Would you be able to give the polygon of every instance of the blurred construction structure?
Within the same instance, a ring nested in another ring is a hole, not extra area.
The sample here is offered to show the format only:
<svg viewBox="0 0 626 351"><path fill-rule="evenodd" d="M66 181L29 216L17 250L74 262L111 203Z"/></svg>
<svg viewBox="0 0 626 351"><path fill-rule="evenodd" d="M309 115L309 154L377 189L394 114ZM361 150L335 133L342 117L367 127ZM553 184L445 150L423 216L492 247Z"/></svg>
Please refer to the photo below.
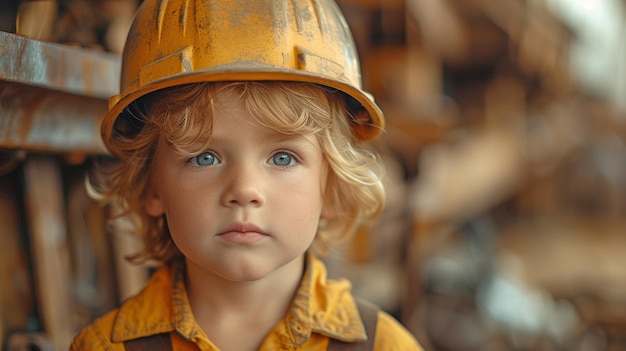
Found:
<svg viewBox="0 0 626 351"><path fill-rule="evenodd" d="M340 4L353 31L361 59L365 89L371 92L387 115L387 131L374 146L386 162L388 202L384 215L372 227L363 227L352 241L326 258L332 275L350 277L357 295L371 299L402 321L429 351L484 350L626 350L626 2L616 0L340 0ZM3 350L65 350L76 331L138 290L149 276L147 268L130 266L123 258L139 245L121 224L107 222L110 210L95 203L85 192L85 176L92 173L94 162L110 158L99 139L99 119L118 87L119 57L127 28L140 0L8 0L0 3L0 294L0 344Z"/></svg>

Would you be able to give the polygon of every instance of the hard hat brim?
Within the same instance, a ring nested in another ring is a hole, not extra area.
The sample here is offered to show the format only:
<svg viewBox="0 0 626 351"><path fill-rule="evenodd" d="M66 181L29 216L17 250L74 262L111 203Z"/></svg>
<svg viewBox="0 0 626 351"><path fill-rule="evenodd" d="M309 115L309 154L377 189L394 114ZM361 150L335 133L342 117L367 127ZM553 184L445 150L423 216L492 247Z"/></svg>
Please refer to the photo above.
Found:
<svg viewBox="0 0 626 351"><path fill-rule="evenodd" d="M113 137L116 120L126 107L136 100L152 92L162 89L179 85L203 82L254 81L290 81L317 84L336 89L357 101L366 110L370 120L353 125L353 129L357 139L361 141L369 141L378 138L384 130L384 120L383 113L374 101L373 97L364 91L354 87L348 83L344 83L333 78L326 78L317 74L309 74L303 71L295 73L291 70L277 68L267 69L256 67L242 67L241 63L232 67L215 67L210 70L201 71L185 72L145 84L139 84L139 87L128 92L113 96L109 100L109 110L102 119L101 132L104 143L111 152L116 153L110 142Z"/></svg>

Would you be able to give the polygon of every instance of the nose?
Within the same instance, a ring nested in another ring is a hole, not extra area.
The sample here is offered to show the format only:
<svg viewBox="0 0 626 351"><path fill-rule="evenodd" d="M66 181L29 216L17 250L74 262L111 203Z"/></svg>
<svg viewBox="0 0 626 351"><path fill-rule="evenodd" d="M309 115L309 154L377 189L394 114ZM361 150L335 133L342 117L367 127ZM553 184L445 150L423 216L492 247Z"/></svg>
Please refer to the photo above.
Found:
<svg viewBox="0 0 626 351"><path fill-rule="evenodd" d="M226 186L222 194L222 204L227 207L231 207L238 206L245 207L249 206L254 207L259 207L263 205L265 200L262 188L262 177L261 172L248 165L241 165L236 167L232 167L230 171L225 174L225 178Z"/></svg>

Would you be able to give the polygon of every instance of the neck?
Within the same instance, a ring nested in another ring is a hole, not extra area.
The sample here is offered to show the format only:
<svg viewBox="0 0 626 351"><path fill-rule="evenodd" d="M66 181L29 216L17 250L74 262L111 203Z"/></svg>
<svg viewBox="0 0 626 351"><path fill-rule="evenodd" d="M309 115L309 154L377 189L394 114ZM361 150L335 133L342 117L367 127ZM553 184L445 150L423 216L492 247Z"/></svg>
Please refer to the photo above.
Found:
<svg viewBox="0 0 626 351"><path fill-rule="evenodd" d="M304 268L304 257L291 262L262 278L254 281L232 281L224 279L215 274L195 265L191 262L187 261L187 287L190 304L194 314L200 326L223 322L224 324L248 322L253 323L269 323L273 325L283 318L289 307L301 280Z"/></svg>

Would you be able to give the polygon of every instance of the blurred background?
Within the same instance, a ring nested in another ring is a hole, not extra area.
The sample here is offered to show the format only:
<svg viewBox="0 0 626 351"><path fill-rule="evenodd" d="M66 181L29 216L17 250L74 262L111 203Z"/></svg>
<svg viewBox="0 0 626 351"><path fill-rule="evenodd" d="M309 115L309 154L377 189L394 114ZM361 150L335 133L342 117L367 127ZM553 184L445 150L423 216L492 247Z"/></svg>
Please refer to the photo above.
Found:
<svg viewBox="0 0 626 351"><path fill-rule="evenodd" d="M487 350L626 350L626 2L622 0L340 0L340 4L351 27L360 54L365 89L373 94L387 116L386 134L373 145L386 164L387 209L375 224L361 228L352 241L334 250L326 260L332 276L350 277L356 294L371 300L398 318L420 340L426 351ZM118 88L119 56L130 21L141 0L1 0L0 5L0 344L3 350L66 350L75 332L140 289L151 270L130 265L123 259L140 245L123 224L106 220L115 209L100 207L85 193L85 176L92 171L94 162L109 158L99 138L98 121Z"/></svg>

